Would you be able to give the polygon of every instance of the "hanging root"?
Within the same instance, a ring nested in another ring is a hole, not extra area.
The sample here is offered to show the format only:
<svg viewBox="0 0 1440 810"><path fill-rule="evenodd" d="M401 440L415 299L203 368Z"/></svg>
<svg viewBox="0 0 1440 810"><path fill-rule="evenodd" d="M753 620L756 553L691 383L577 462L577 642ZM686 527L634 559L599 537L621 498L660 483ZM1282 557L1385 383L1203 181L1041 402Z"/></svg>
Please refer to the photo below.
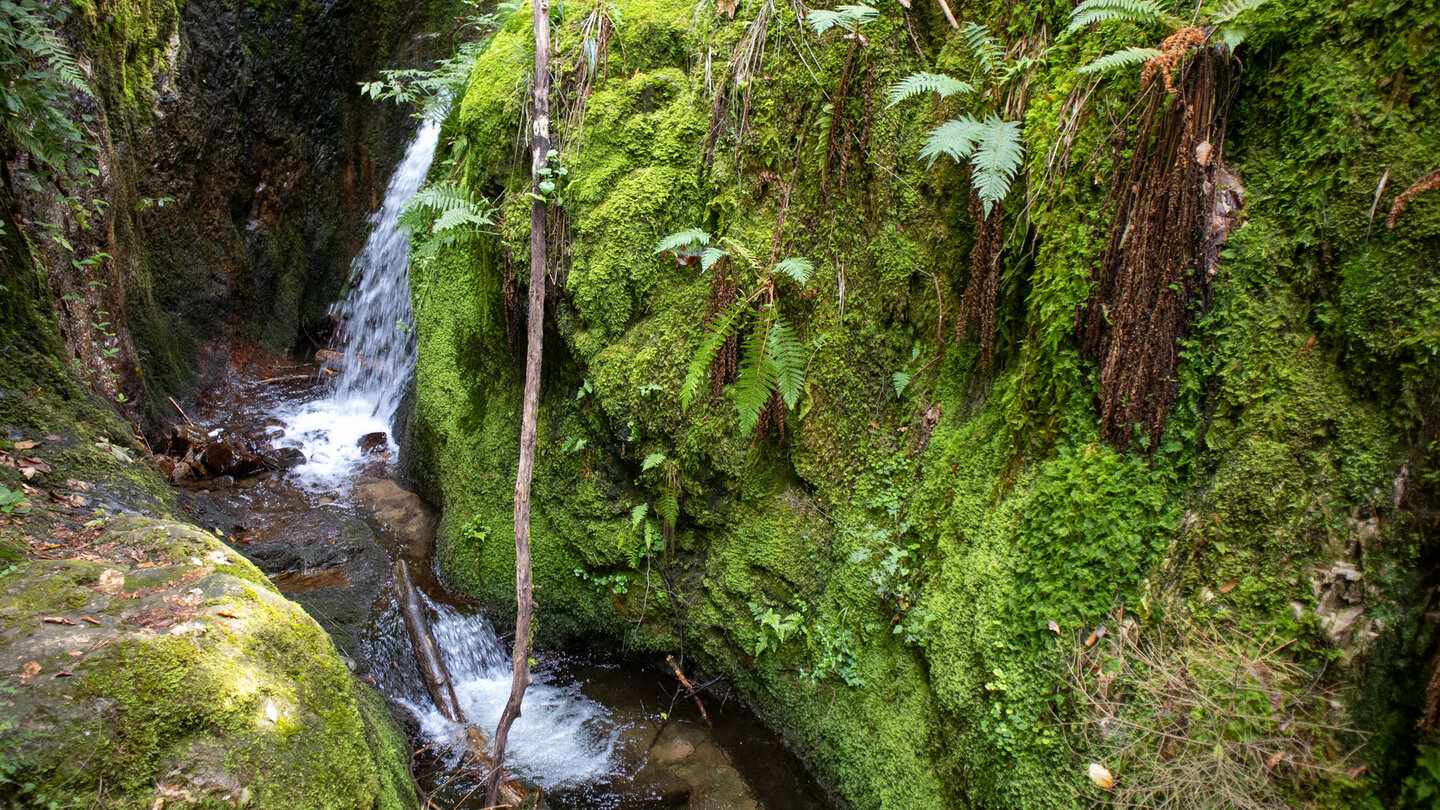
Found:
<svg viewBox="0 0 1440 810"><path fill-rule="evenodd" d="M961 301L956 337L957 343L966 336L970 324L974 322L981 344L982 369L988 369L993 352L996 329L996 311L1000 272L1000 257L1003 245L1002 211L1000 206L995 206L986 218L978 194L972 191L970 211L976 222L976 239L971 255L971 274Z"/></svg>
<svg viewBox="0 0 1440 810"><path fill-rule="evenodd" d="M762 438L768 435L773 431L782 443L785 438L785 420L786 406L779 393L774 392L759 412L754 434L758 438Z"/></svg>
<svg viewBox="0 0 1440 810"><path fill-rule="evenodd" d="M725 384L735 381L738 371L738 335L732 333L721 346L712 362L709 372L713 400L719 402ZM705 318L707 322L717 313L731 306L738 296L738 286L731 275L729 259L723 259L713 268L714 274Z"/></svg>
<svg viewBox="0 0 1440 810"><path fill-rule="evenodd" d="M1423 192L1440 189L1440 169L1435 169L1421 178L1397 197L1390 211L1386 221L1386 229L1394 229L1398 216L1406 209L1413 198Z"/></svg>
<svg viewBox="0 0 1440 810"><path fill-rule="evenodd" d="M1138 126L1136 145L1129 162L1116 172L1110 194L1114 214L1095 289L1081 316L1083 350L1098 363L1101 381L1099 403L1102 434L1117 447L1125 450L1138 425L1153 449L1165 425L1176 387L1177 346L1184 336L1195 308L1208 300L1214 260L1233 220L1229 212L1239 205L1238 183L1220 167L1215 147L1223 133L1224 110L1218 107L1218 70L1224 66L1211 48L1201 48L1183 68L1179 83L1167 90L1152 82L1143 85L1148 98Z"/></svg>
<svg viewBox="0 0 1440 810"><path fill-rule="evenodd" d="M505 250L503 256L502 294L505 317L505 332L507 344L515 361L519 361L520 339L524 333L526 316L518 293L513 258L509 250Z"/></svg>

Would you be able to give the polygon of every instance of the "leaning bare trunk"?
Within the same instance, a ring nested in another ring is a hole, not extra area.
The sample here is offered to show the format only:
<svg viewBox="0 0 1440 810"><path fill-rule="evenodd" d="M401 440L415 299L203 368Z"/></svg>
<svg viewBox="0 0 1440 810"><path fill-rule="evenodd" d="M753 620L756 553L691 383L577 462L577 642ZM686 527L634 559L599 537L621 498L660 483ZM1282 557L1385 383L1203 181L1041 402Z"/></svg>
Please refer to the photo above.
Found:
<svg viewBox="0 0 1440 810"><path fill-rule="evenodd" d="M548 0L533 0L533 22L535 45L535 66L532 102L532 190L537 196L532 199L529 296L526 362L521 438L514 502L517 613L511 692L495 733L493 762L494 771L487 789L487 807L496 807L502 779L504 757L509 729L521 712L523 696L531 681L529 665L531 619L534 606L532 589L529 538L530 492L535 448L542 347L546 266L546 204L539 196L540 170L547 164L550 147L548 112L550 37Z"/></svg>
<svg viewBox="0 0 1440 810"><path fill-rule="evenodd" d="M462 723L466 720L460 707L448 672L424 615L424 606L414 586L405 560L401 559L396 562L392 570L395 595L410 635L422 676L434 702L442 715L453 722Z"/></svg>

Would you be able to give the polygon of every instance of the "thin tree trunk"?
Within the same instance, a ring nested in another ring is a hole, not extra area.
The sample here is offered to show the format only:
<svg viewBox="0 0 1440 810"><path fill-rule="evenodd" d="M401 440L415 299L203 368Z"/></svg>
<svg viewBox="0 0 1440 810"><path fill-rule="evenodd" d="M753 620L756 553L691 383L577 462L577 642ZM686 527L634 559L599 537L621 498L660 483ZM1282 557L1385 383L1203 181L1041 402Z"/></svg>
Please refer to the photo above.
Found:
<svg viewBox="0 0 1440 810"><path fill-rule="evenodd" d="M509 731L515 719L520 716L523 696L531 681L529 664L531 619L534 607L529 539L530 495L536 441L538 402L541 366L547 258L546 243L546 202L537 197L531 200L530 270L526 360L519 459L514 499L517 616L514 640L512 688L494 736L493 772L487 790L486 807L496 806L503 777L504 756ZM547 165L550 147L548 98L550 45L549 0L533 0L533 22L535 54L532 106L532 192L539 194L540 170Z"/></svg>

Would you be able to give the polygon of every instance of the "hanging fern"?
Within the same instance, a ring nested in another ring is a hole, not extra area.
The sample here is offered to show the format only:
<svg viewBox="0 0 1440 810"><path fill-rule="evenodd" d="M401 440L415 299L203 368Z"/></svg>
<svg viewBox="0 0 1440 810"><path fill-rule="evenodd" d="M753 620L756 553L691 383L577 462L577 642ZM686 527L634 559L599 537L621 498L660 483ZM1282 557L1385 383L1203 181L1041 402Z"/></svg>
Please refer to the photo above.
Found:
<svg viewBox="0 0 1440 810"><path fill-rule="evenodd" d="M793 257L783 260L775 266L774 271L791 279L802 287L806 285L813 270L813 264L806 258Z"/></svg>
<svg viewBox="0 0 1440 810"><path fill-rule="evenodd" d="M701 262L702 270L707 271L722 258L728 255L728 252L720 248L714 247L708 247L701 253Z"/></svg>
<svg viewBox="0 0 1440 810"><path fill-rule="evenodd" d="M819 36L834 28L839 28L848 32L853 32L861 25L871 22L878 16L878 9L865 5L856 4L838 6L834 9L813 9L806 16L806 22Z"/></svg>
<svg viewBox="0 0 1440 810"><path fill-rule="evenodd" d="M788 407L794 407L803 384L804 353L791 327L779 314L774 304L765 306L745 343L735 390L735 401L742 432L751 433L758 423L761 411L773 395L778 393Z"/></svg>
<svg viewBox="0 0 1440 810"><path fill-rule="evenodd" d="M661 239L655 248L653 254L660 254L668 251L673 252L685 248L704 247L710 245L711 237L709 233L697 228L693 228L671 234Z"/></svg>
<svg viewBox="0 0 1440 810"><path fill-rule="evenodd" d="M427 262L442 250L472 244L487 232L485 227L494 225L494 210L489 201L452 182L440 182L423 188L409 199L399 219L399 225L411 231L413 247L412 259L421 263Z"/></svg>
<svg viewBox="0 0 1440 810"><path fill-rule="evenodd" d="M971 22L961 32L967 46L974 54L983 73L990 74L996 73L1005 67L1006 60L1004 47L990 34L987 27Z"/></svg>
<svg viewBox="0 0 1440 810"><path fill-rule="evenodd" d="M994 204L1004 199L1023 159L1024 147L1021 138L1021 126L1019 122L1003 122L998 115L990 114L984 123L984 130L979 145L972 158L972 183L982 202L986 218Z"/></svg>
<svg viewBox="0 0 1440 810"><path fill-rule="evenodd" d="M699 390L722 345L737 332L742 320L748 310L749 300L739 299L717 313L710 322L708 330L689 367L680 394L682 410L688 409L689 404Z"/></svg>
<svg viewBox="0 0 1440 810"><path fill-rule="evenodd" d="M1094 23L1113 21L1129 22L1141 25L1165 24L1175 30L1185 26L1185 21L1167 12L1154 0L1085 0L1071 12L1071 21L1066 30L1067 35Z"/></svg>
<svg viewBox="0 0 1440 810"><path fill-rule="evenodd" d="M1098 58L1089 64L1079 69L1080 73L1106 72L1116 69L1144 63L1162 55L1161 51L1154 48L1132 46Z"/></svg>
<svg viewBox="0 0 1440 810"><path fill-rule="evenodd" d="M920 157L928 160L931 166L940 155L947 155L958 162L968 159L973 153L984 131L984 125L968 114L943 123L931 130L921 151Z"/></svg>
<svg viewBox="0 0 1440 810"><path fill-rule="evenodd" d="M918 72L910 75L893 85L889 91L890 100L887 108L892 107L908 99L933 92L943 98L958 94L969 94L975 92L972 85L946 75Z"/></svg>

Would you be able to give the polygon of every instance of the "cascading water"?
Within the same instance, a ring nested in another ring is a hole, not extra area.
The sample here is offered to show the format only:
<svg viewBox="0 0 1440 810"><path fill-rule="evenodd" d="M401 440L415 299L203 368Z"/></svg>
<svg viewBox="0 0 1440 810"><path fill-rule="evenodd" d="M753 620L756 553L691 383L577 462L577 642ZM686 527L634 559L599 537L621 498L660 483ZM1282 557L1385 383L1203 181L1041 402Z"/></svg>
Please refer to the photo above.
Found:
<svg viewBox="0 0 1440 810"><path fill-rule="evenodd" d="M310 461L297 471L299 480L313 488L329 488L361 466L363 456L357 442L367 434L381 432L389 435L395 413L414 368L413 318L408 277L408 233L397 224L406 202L423 184L438 144L440 125L436 120L425 119L391 179L381 209L371 218L372 230L362 250L353 263L350 294L338 308L340 344L343 348L343 360L326 397L303 404L286 419L286 438L303 449ZM387 438L393 452L394 440Z"/></svg>
<svg viewBox="0 0 1440 810"><path fill-rule="evenodd" d="M408 273L408 233L397 224L406 202L422 185L438 145L439 123L426 119L389 183L381 210L372 217L372 230L353 266L350 294L338 309L343 360L326 393L279 416L284 424L282 442L300 446L310 461L292 471L293 479L312 491L345 491L345 481L366 466L358 441L368 433L389 432L407 382L413 372L415 344ZM534 782L546 787L581 784L609 774L618 726L610 721L604 708L583 696L575 684L545 684L542 678L528 691L524 713L511 732L510 762ZM485 617L465 614L427 599L433 630L467 718L493 734L511 686L510 658ZM415 656L392 602L368 642L371 660L395 662L395 666L374 669L386 691L408 706L420 721L424 735L457 758L466 751L465 728L442 717L408 664Z"/></svg>

